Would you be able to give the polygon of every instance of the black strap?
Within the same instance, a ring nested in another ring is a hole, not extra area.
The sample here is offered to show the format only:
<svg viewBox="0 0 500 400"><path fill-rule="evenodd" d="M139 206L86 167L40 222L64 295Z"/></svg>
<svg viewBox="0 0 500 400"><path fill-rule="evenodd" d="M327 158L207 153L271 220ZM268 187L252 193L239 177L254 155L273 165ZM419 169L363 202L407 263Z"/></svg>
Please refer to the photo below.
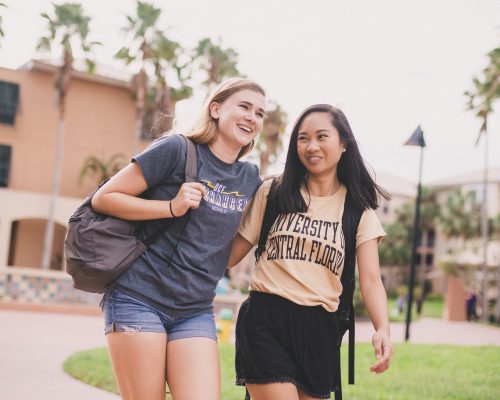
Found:
<svg viewBox="0 0 500 400"><path fill-rule="evenodd" d="M337 312L339 324L349 331L348 342L348 384L354 384L355 334L355 316L353 302L355 287L356 242L356 237L359 223L364 210L358 208L353 201L349 191L346 194L342 219L342 226L345 243L345 256L343 272L341 278L341 282L343 287ZM342 400L340 365L340 353L339 356L338 387L335 393L335 400ZM343 336L343 330L338 338L340 346Z"/></svg>
<svg viewBox="0 0 500 400"><path fill-rule="evenodd" d="M355 274L356 252L356 236L358 227L363 211L357 208L349 192L347 191L342 220L345 242L345 265L341 280L344 289L340 297L340 306L342 311L346 310L348 314L349 346L349 361L348 374L349 384L354 384L354 351L355 319L353 303L353 299L355 288Z"/></svg>
<svg viewBox="0 0 500 400"><path fill-rule="evenodd" d="M257 247L255 251L255 256L257 262L264 251L269 233L274 222L278 214L277 205L272 201L270 201L270 196L274 191L277 183L277 179L273 179L268 193L266 205L264 213L260 232L259 237L259 241Z"/></svg>
<svg viewBox="0 0 500 400"><path fill-rule="evenodd" d="M186 153L185 176L185 182L195 182L197 178L197 157L196 148L194 142L190 139L182 135L180 136L185 140L186 144ZM174 217L172 218L166 218L154 232L143 241L147 248L162 236L178 218ZM180 218L185 218L185 222L182 231L184 230L186 224L190 217L190 210Z"/></svg>

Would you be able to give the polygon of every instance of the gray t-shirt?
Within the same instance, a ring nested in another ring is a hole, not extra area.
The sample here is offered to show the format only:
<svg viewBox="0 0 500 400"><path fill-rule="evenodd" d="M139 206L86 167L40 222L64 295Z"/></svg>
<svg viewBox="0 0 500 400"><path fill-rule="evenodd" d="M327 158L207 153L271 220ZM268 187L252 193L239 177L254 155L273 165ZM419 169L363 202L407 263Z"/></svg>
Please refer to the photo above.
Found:
<svg viewBox="0 0 500 400"><path fill-rule="evenodd" d="M197 144L198 168L198 179L206 188L207 194L201 202L199 208L191 210L191 216L178 218L170 228L138 258L128 270L117 279L114 286L141 300L175 316L188 317L211 312L216 285L221 278L227 265L233 239L239 224L243 209L260 185L260 180L257 166L248 162L237 161L231 164L223 162L214 155L207 145ZM140 168L148 186L148 190L145 196L150 199L173 200L184 180L184 172L186 157L186 144L183 138L178 135L170 135L161 139L133 159ZM145 235L153 232L161 220L144 223Z"/></svg>

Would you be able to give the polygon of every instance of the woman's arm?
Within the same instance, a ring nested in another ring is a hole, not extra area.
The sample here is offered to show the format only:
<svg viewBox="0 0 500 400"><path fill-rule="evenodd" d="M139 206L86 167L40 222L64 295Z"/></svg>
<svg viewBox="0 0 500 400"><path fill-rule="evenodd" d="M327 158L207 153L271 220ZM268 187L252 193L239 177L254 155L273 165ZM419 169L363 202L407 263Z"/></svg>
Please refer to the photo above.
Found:
<svg viewBox="0 0 500 400"><path fill-rule="evenodd" d="M237 265L248 253L253 247L251 243L238 233L237 233L234 239L232 244L232 248L228 264L228 267L231 268Z"/></svg>
<svg viewBox="0 0 500 400"><path fill-rule="evenodd" d="M356 252L357 256L359 275L359 280L362 297L373 325L376 331L372 338L372 342L376 357L378 361L371 366L370 370L377 373L381 373L385 371L389 368L393 353L390 337L389 319L387 309L387 297L381 279L378 251L378 239L371 239L359 245Z"/></svg>
<svg viewBox="0 0 500 400"><path fill-rule="evenodd" d="M206 195L206 191L203 185L197 182L191 183L184 183L175 197L172 201L164 200L151 200L135 197L147 190L147 183L138 165L134 162L128 165L115 175L103 186L98 190L92 199L92 206L95 211L108 215L128 220L147 220L165 218L170 218L173 216L170 210L170 202L174 216L178 217L184 215L189 208L198 208L202 198Z"/></svg>

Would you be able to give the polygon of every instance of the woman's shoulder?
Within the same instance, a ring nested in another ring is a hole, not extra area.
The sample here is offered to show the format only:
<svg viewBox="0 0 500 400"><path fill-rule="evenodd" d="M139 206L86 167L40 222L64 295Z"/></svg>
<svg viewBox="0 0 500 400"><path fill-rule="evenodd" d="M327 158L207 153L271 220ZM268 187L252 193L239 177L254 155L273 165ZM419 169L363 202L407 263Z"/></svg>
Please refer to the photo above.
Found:
<svg viewBox="0 0 500 400"><path fill-rule="evenodd" d="M248 171L254 174L259 175L259 167L254 163L250 161L246 161L238 160L237 163L240 169L247 171Z"/></svg>
<svg viewBox="0 0 500 400"><path fill-rule="evenodd" d="M262 177L262 182L258 190L257 189L257 194L262 197L267 197L270 191L271 187L273 183L276 178L276 176L267 176L263 178Z"/></svg>
<svg viewBox="0 0 500 400"><path fill-rule="evenodd" d="M143 151L145 152L152 151L159 152L157 151L166 152L177 154L181 154L185 153L186 143L182 135L173 133L169 133L161 136L152 141L148 147Z"/></svg>

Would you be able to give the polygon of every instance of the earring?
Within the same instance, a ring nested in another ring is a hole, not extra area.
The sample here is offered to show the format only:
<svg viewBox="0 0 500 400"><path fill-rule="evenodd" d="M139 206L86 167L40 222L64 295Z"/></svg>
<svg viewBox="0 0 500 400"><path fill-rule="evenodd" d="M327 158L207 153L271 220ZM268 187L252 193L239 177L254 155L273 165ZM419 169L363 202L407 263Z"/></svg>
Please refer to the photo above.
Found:
<svg viewBox="0 0 500 400"><path fill-rule="evenodd" d="M345 147L342 151L342 152L346 152L347 149Z"/></svg>

